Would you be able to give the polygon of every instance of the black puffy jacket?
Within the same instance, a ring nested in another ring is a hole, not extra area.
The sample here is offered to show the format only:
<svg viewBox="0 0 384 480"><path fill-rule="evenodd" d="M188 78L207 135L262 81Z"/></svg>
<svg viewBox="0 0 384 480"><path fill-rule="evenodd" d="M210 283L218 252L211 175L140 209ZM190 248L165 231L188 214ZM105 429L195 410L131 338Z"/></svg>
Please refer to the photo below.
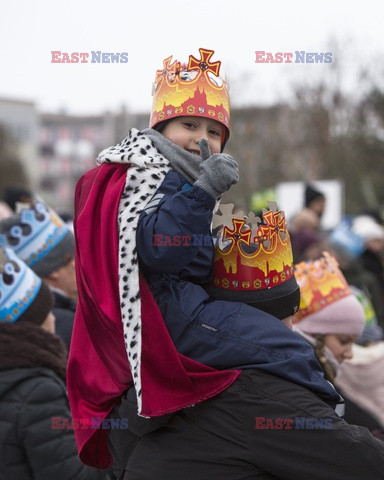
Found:
<svg viewBox="0 0 384 480"><path fill-rule="evenodd" d="M106 479L106 473L85 466L79 461L73 430L69 429L52 429L52 422L51 417L71 418L65 385L53 371L47 368L18 368L0 367L0 480L87 480Z"/></svg>

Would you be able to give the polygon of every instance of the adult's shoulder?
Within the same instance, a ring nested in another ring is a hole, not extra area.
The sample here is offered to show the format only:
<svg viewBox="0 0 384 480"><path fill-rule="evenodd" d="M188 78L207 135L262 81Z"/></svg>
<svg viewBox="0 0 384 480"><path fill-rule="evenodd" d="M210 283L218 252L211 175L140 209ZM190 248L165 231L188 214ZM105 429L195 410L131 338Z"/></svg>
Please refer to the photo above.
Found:
<svg viewBox="0 0 384 480"><path fill-rule="evenodd" d="M38 367L34 368L14 369L15 378L19 377L20 381L14 386L21 392L23 396L27 398L28 403L32 402L31 405L38 402L43 403L47 403L53 399L67 397L65 383L50 369L42 367Z"/></svg>

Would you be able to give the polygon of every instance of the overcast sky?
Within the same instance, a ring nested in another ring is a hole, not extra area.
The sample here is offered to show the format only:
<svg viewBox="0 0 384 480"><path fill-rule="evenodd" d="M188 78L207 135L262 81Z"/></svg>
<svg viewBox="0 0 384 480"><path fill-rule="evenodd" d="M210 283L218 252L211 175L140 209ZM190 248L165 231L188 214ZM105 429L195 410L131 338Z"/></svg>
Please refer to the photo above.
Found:
<svg viewBox="0 0 384 480"><path fill-rule="evenodd" d="M379 58L384 58L383 32L384 2L377 0L325 0L316 3L302 0L283 0L264 2L253 0L147 0L143 1L115 0L67 0L63 2L48 0L13 0L2 2L0 14L0 96L34 101L41 111L54 111L64 107L70 113L96 113L107 109L113 110L124 104L132 111L148 112L151 105L151 85L156 70L161 68L163 59L171 55L180 60L186 60L190 53L197 57L199 46L215 50L214 60L222 60L222 67L231 85L232 102L239 104L260 104L284 98L292 81L303 81L329 74L332 64L287 64L255 63L255 51L275 52L331 52L333 64L341 59L347 81L359 67L368 63L376 70L382 68ZM127 63L52 63L52 51L89 53L99 50L103 52L128 53ZM339 44L340 52L336 52L335 41Z"/></svg>

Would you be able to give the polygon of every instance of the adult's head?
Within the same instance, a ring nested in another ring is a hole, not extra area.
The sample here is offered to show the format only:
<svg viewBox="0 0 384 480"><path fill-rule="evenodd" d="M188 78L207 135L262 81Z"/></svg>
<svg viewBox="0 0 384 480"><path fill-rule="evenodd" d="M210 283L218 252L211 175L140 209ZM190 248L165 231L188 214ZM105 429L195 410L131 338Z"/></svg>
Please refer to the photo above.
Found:
<svg viewBox="0 0 384 480"><path fill-rule="evenodd" d="M309 208L305 208L294 215L291 219L289 223L290 231L293 234L303 231L318 231L320 228L320 219L318 215L314 211Z"/></svg>
<svg viewBox="0 0 384 480"><path fill-rule="evenodd" d="M354 264L364 250L364 241L361 236L354 232L352 228L352 221L350 218L346 218L330 232L327 239L328 247L330 251L336 258L342 269L347 268L352 264Z"/></svg>
<svg viewBox="0 0 384 480"><path fill-rule="evenodd" d="M293 271L293 257L290 239L284 215L282 211L277 210L276 205L271 203L271 211L264 210L261 218L250 215L246 216L241 212L232 215L230 206L220 206L221 213L227 212L215 218L214 222L222 224L215 247L215 253L211 284L207 288L208 293L216 299L243 302L268 313L282 320L293 315L299 307L300 293Z"/></svg>
<svg viewBox="0 0 384 480"><path fill-rule="evenodd" d="M301 261L308 261L318 259L321 255L324 249L325 242L322 236L319 232L312 230L301 230L292 236L292 245L294 253L294 258L295 262L299 263Z"/></svg>
<svg viewBox="0 0 384 480"><path fill-rule="evenodd" d="M364 243L365 248L374 252L378 253L384 250L384 227L380 224L373 218L367 215L362 215L355 218L352 224L352 231L356 234L361 237Z"/></svg>
<svg viewBox="0 0 384 480"><path fill-rule="evenodd" d="M307 184L305 188L305 207L306 207L312 210L320 217L321 217L324 211L325 207L326 199L324 194L320 191L316 189L313 185Z"/></svg>

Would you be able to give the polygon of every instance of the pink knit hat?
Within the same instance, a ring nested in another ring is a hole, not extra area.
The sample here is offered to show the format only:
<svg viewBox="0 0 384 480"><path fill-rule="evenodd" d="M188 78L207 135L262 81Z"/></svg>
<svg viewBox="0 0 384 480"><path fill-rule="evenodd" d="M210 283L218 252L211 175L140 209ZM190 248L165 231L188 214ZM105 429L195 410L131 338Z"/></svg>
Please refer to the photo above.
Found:
<svg viewBox="0 0 384 480"><path fill-rule="evenodd" d="M301 299L300 308L294 318L294 323L304 332L310 334L342 334L359 336L363 331L365 323L365 315L363 307L356 297L352 294L346 281L338 266L337 260L327 252L323 252L323 257L313 262L303 262L295 266L295 276L300 288Z"/></svg>

